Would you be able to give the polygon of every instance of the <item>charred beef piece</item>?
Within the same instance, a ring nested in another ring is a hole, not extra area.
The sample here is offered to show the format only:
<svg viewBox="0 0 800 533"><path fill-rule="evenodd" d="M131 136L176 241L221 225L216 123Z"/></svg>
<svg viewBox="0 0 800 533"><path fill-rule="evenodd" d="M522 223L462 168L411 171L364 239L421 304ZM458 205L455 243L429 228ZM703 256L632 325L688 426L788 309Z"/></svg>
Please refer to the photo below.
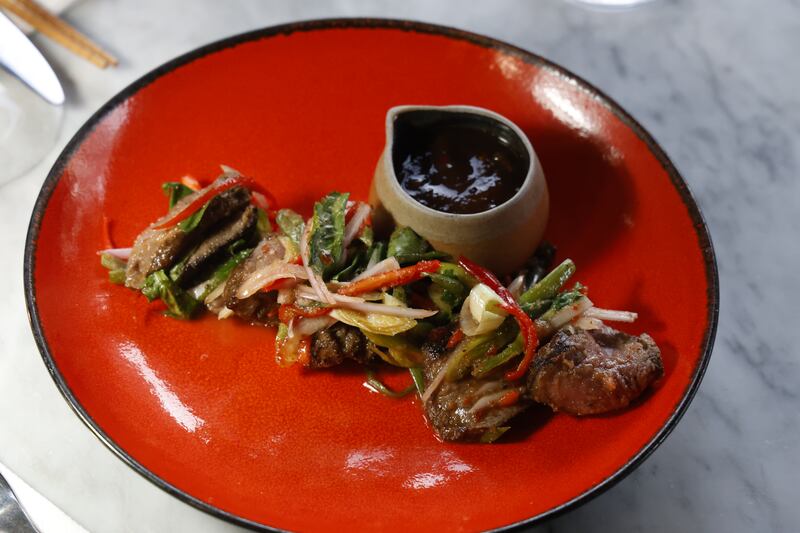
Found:
<svg viewBox="0 0 800 533"><path fill-rule="evenodd" d="M249 204L240 215L227 221L221 228L203 240L199 246L188 256L176 281L182 288L187 288L203 278L203 274L207 273L209 264L213 266L214 259L224 252L226 247L238 240L253 235L257 220L257 208Z"/></svg>
<svg viewBox="0 0 800 533"><path fill-rule="evenodd" d="M367 363L371 357L367 349L367 340L361 332L355 327L339 322L314 334L311 340L311 352L308 367L313 368L325 368L339 365L346 359L352 359L360 363Z"/></svg>
<svg viewBox="0 0 800 533"><path fill-rule="evenodd" d="M556 411L561 411L575 415L599 414L626 407L664 373L659 349L648 334L634 337L605 326L597 330L587 331L571 326L567 326L558 331L545 346L539 350L528 378L529 393L534 401L546 404Z"/></svg>
<svg viewBox="0 0 800 533"><path fill-rule="evenodd" d="M424 405L427 420L439 438L446 441L477 441L501 427L510 419L526 409L531 403L529 399L523 395L517 404L505 407L498 406L497 402L507 393L515 388L520 392L524 392L521 388L505 382L499 377L480 379L469 376L458 381L451 383L444 381ZM426 383L431 383L442 370L448 359L445 353L445 345L449 338L446 334L426 343L422 346L425 362Z"/></svg>
<svg viewBox="0 0 800 533"><path fill-rule="evenodd" d="M276 234L270 234L258 243L251 255L244 261L234 268L224 286L221 302L238 316L251 322L272 325L277 325L277 297L274 291L266 293L259 291L247 298L238 298L237 293L241 285L257 271L265 268L274 262L283 258L285 250Z"/></svg>
<svg viewBox="0 0 800 533"><path fill-rule="evenodd" d="M478 441L504 425L513 417L525 410L532 402L523 394L518 402L509 406L498 405L501 399L511 391L515 390L520 393L524 393L522 387L506 382L502 378L478 379L470 376L452 383L444 381L424 405L426 418L438 437L446 441ZM428 360L425 367L426 382L431 383L447 363L447 356Z"/></svg>
<svg viewBox="0 0 800 533"><path fill-rule="evenodd" d="M186 233L176 226L158 230L150 228L144 230L136 239L126 269L126 287L140 289L143 285L146 277L153 272L170 267L178 261L180 257L202 240L219 222L240 213L250 204L250 192L242 187L234 187L212 198L198 226L190 232ZM194 195L190 195L180 201L170 210L170 214L178 211L193 200ZM167 218L169 214L162 218Z"/></svg>

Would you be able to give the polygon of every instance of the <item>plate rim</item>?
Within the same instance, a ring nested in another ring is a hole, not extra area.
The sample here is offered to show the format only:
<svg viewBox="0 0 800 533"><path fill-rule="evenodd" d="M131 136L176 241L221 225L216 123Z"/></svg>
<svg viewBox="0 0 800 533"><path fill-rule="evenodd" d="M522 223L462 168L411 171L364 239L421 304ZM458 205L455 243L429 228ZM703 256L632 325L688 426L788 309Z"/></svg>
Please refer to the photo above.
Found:
<svg viewBox="0 0 800 533"><path fill-rule="evenodd" d="M719 311L719 276L714 248L706 222L689 187L675 166L651 134L613 99L589 82L565 68L539 55L497 39L457 28L413 20L357 17L353 18L328 18L304 20L260 28L221 39L188 51L147 72L113 96L87 119L62 150L44 180L33 208L27 231L24 250L23 279L27 314L34 338L48 372L62 395L77 416L109 450L136 472L162 490L184 502L211 515L237 525L260 531L284 531L272 526L251 520L224 510L193 496L163 479L139 463L103 431L75 397L58 369L43 331L37 304L34 276L39 233L44 214L65 167L76 151L103 118L120 104L162 76L205 56L248 42L296 33L337 29L389 29L436 35L500 51L545 69L573 82L584 92L612 113L644 143L668 175L691 219L704 262L708 304L706 316L708 322L700 347L702 353L686 390L663 425L650 440L623 465L607 477L572 499L534 516L498 527L491 531L512 531L544 522L577 507L600 495L626 477L651 455L673 430L695 396L709 363L716 335Z"/></svg>

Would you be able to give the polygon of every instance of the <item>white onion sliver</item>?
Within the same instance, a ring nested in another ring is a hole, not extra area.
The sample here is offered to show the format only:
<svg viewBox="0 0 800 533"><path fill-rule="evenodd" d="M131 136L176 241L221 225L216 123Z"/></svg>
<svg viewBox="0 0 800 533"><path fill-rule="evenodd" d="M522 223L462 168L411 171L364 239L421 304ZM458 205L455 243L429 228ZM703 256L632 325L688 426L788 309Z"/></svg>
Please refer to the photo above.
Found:
<svg viewBox="0 0 800 533"><path fill-rule="evenodd" d="M400 269L399 263L395 257L390 257L377 263L371 267L366 269L352 280L354 282L379 274Z"/></svg>
<svg viewBox="0 0 800 533"><path fill-rule="evenodd" d="M604 320L620 322L633 322L638 318L638 314L634 312L614 310L592 307L584 312L582 316Z"/></svg>
<svg viewBox="0 0 800 533"><path fill-rule="evenodd" d="M573 321L573 325L577 327L586 331L595 330L600 328L603 326L603 322L596 318L586 316L585 313Z"/></svg>
<svg viewBox="0 0 800 533"><path fill-rule="evenodd" d="M474 413L493 406L495 402L499 400L506 394L511 391L516 389L507 389L492 394L486 395L482 397L478 400L473 405L468 411L470 413Z"/></svg>
<svg viewBox="0 0 800 533"><path fill-rule="evenodd" d="M223 307L225 308L221 309L217 316L219 320L225 319L229 317L235 313L230 309L227 307Z"/></svg>
<svg viewBox="0 0 800 533"><path fill-rule="evenodd" d="M423 393L421 397L421 401L424 406L427 402L433 394L439 387L443 381L445 377L449 362L453 355L451 354L441 367L441 369L430 383Z"/></svg>
<svg viewBox="0 0 800 533"><path fill-rule="evenodd" d="M344 247L346 248L358 234L364 222L371 212L371 208L367 203L360 202L349 222L346 225L344 233Z"/></svg>
<svg viewBox="0 0 800 533"><path fill-rule="evenodd" d="M433 311L422 309L409 308L389 305L364 302L346 302L338 302L340 307L368 313L373 313L385 315L418 319L426 318L434 315L439 311Z"/></svg>
<svg viewBox="0 0 800 533"><path fill-rule="evenodd" d="M518 299L521 294L524 283L524 275L520 274L509 284L507 288L514 298Z"/></svg>
<svg viewBox="0 0 800 533"><path fill-rule="evenodd" d="M284 288L279 290L278 289L277 298L277 304L285 304L292 303L294 299L294 288Z"/></svg>
<svg viewBox="0 0 800 533"><path fill-rule="evenodd" d="M566 306L557 312L555 314L548 322L549 331L557 330L575 318L583 313L593 305L589 297L582 297L572 304Z"/></svg>
<svg viewBox="0 0 800 533"><path fill-rule="evenodd" d="M320 302L327 303L324 299L317 294L312 288L304 285L297 287L296 292L301 297ZM330 293L335 303L347 302L352 303L362 303L366 300L360 297L342 295L334 293Z"/></svg>
<svg viewBox="0 0 800 533"><path fill-rule="evenodd" d="M128 260L132 252L132 248L109 248L97 252L98 255L107 254L120 259L124 260Z"/></svg>
<svg viewBox="0 0 800 533"><path fill-rule="evenodd" d="M293 329L293 334L301 336L309 336L331 325L337 321L334 318L329 316L321 316L319 317L310 317L299 319Z"/></svg>
<svg viewBox="0 0 800 533"><path fill-rule="evenodd" d="M304 268L298 265L284 263L281 261L275 261L266 267L256 272L249 277L241 284L236 293L237 299L244 299L255 294L258 290L275 281L281 279L305 279L307 274Z"/></svg>

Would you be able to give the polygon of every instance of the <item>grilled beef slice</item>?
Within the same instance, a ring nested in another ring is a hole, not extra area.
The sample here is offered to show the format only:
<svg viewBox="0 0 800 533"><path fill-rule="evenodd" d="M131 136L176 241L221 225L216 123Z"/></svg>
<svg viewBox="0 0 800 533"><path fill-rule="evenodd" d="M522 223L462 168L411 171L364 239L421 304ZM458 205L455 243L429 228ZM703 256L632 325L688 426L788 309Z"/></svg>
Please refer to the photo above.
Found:
<svg viewBox="0 0 800 533"><path fill-rule="evenodd" d="M208 271L207 265L213 266L214 261L229 245L242 238L253 236L257 221L257 208L249 204L238 216L228 220L224 225L204 239L197 248L192 251L186 260L176 282L185 289L203 278L203 274Z"/></svg>
<svg viewBox="0 0 800 533"><path fill-rule="evenodd" d="M175 226L160 230L149 228L145 230L136 238L126 269L126 287L141 289L148 274L173 266L186 253L203 240L221 221L239 214L250 204L250 192L242 187L234 187L212 198L198 226L188 233ZM163 219L180 210L194 199L195 195L190 195L178 202Z"/></svg>
<svg viewBox="0 0 800 533"><path fill-rule="evenodd" d="M237 298L237 293L241 285L257 271L265 269L275 261L282 260L285 250L276 234L270 234L258 243L250 256L234 268L225 284L222 299L224 306L230 309L238 316L251 322L272 325L278 324L275 313L278 307L275 291L267 292L258 291L246 298Z"/></svg>
<svg viewBox="0 0 800 533"><path fill-rule="evenodd" d="M508 391L519 388L497 377L480 379L469 376L452 383L444 381L424 405L425 415L430 425L440 439L447 441L473 441L481 439L487 432L503 426L513 417L526 409L532 403L524 394L517 404L505 407L496 406L494 401L487 400L498 399ZM448 339L445 337L440 340L423 345L423 353L425 357L425 374L427 383L432 383L447 362L444 346ZM486 399L478 404L482 397Z"/></svg>
<svg viewBox="0 0 800 533"><path fill-rule="evenodd" d="M314 334L311 340L311 351L309 367L314 368L325 368L339 365L346 359L352 359L360 363L367 363L371 356L367 350L367 340L358 328L339 322Z"/></svg>
<svg viewBox="0 0 800 533"><path fill-rule="evenodd" d="M586 331L570 325L558 331L538 352L528 378L529 393L534 401L546 404L556 411L561 411L575 415L599 414L626 407L664 373L659 349L648 334L634 337L605 326L596 330Z"/></svg>

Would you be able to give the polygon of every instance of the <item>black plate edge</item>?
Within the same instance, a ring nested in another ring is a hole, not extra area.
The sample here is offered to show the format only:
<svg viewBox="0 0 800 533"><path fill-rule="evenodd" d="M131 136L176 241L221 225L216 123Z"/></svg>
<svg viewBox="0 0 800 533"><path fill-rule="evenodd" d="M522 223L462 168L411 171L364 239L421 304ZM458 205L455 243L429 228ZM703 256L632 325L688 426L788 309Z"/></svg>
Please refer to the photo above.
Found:
<svg viewBox="0 0 800 533"><path fill-rule="evenodd" d="M692 376L691 384L663 427L622 467L604 480L573 499L536 516L500 527L492 531L513 531L549 520L598 496L619 482L643 462L670 434L694 398L709 362L716 334L719 310L719 277L713 244L704 218L688 186L674 165L652 136L614 100L590 83L565 68L526 50L486 36L445 26L407 20L372 18L335 18L302 21L278 25L247 32L219 40L190 51L152 70L130 84L99 108L75 134L62 151L45 179L34 206L26 236L24 255L24 288L28 317L36 343L48 371L62 395L76 414L101 442L131 468L150 482L181 500L203 511L237 525L263 531L282 531L225 511L196 498L160 478L140 464L105 434L78 402L61 375L52 357L40 323L33 279L37 239L44 212L66 164L84 139L107 114L128 98L163 75L206 55L250 41L297 32L345 28L392 29L438 35L469 42L487 48L496 49L517 57L526 62L546 68L565 78L575 81L579 87L613 113L641 139L656 157L678 192L691 218L703 254L708 288L707 328L702 343L702 356Z"/></svg>

